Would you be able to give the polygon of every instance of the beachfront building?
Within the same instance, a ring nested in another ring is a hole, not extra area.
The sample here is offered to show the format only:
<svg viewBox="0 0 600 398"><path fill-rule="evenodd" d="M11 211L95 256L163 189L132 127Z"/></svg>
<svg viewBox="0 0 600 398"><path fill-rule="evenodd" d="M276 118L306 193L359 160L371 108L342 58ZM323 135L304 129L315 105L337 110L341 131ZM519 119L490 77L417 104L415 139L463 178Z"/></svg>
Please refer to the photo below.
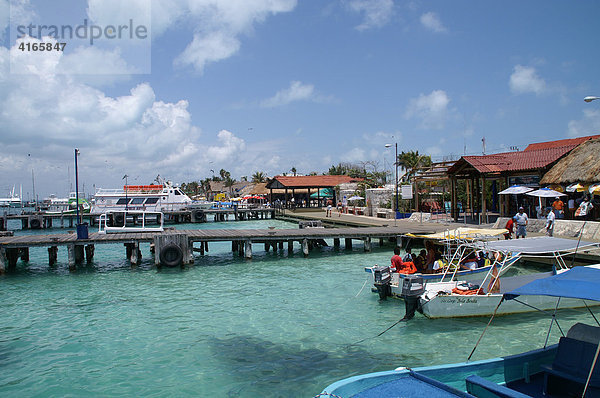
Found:
<svg viewBox="0 0 600 398"><path fill-rule="evenodd" d="M265 185L269 192L269 201L274 204L277 199L286 207L292 207L301 206L312 207L310 203L316 203L318 206L323 204L324 199L331 200L334 205L340 198L336 197L335 188L341 184L363 181L359 178L355 178L345 175L320 175L318 176L275 176Z"/></svg>
<svg viewBox="0 0 600 398"><path fill-rule="evenodd" d="M586 141L574 149L567 155L558 161L542 178L540 182L543 186L549 185L558 189L562 189L572 198L576 201L580 201L585 194L595 199L593 202L594 206L592 219L598 219L600 215L600 178L600 138ZM573 217L573 213L566 216Z"/></svg>
<svg viewBox="0 0 600 398"><path fill-rule="evenodd" d="M477 156L463 156L450 167L447 172L450 181L451 203L452 217L458 221L457 181L465 180L466 192L466 203L462 203L465 214L469 213L476 220L483 223L488 221L487 212L491 209L498 212L502 216L515 214L518 206L512 195L497 195L502 190L513 185L527 186L535 189L540 188L542 178L557 162L583 143L600 137L600 135L591 136L530 144L525 150ZM535 214L533 202L531 207L525 209L530 214ZM488 200L488 189L491 189L491 201ZM524 197L519 204L526 203Z"/></svg>

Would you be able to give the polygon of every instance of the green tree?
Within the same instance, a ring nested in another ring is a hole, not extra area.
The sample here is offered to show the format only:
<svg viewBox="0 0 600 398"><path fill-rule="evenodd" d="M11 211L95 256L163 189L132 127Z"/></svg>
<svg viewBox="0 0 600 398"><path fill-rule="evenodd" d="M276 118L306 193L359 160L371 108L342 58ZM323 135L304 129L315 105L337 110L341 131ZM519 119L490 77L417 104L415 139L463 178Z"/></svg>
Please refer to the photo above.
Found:
<svg viewBox="0 0 600 398"><path fill-rule="evenodd" d="M417 151L412 151L404 152L398 155L397 161L397 165L407 171L408 178L412 178L420 168L430 166L432 162L430 155L422 155Z"/></svg>
<svg viewBox="0 0 600 398"><path fill-rule="evenodd" d="M260 171L256 171L252 176L252 182L255 183L264 183L266 180L266 174Z"/></svg>

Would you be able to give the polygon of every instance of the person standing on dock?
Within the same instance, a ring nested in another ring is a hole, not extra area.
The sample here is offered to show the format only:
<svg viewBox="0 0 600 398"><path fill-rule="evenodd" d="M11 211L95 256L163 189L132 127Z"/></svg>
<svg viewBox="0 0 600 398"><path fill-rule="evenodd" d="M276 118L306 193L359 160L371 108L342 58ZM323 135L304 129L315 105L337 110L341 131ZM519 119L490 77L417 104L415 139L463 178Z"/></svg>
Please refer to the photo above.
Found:
<svg viewBox="0 0 600 398"><path fill-rule="evenodd" d="M548 236L552 237L553 235L554 228L556 216L554 212L555 211L550 211L547 216L546 227L545 225L547 237Z"/></svg>
<svg viewBox="0 0 600 398"><path fill-rule="evenodd" d="M519 212L515 215L517 226L516 238L518 239L520 237L525 238L526 236L527 230L526 232L526 227L528 223L528 217L526 213L525 214L524 209L522 206L519 208Z"/></svg>

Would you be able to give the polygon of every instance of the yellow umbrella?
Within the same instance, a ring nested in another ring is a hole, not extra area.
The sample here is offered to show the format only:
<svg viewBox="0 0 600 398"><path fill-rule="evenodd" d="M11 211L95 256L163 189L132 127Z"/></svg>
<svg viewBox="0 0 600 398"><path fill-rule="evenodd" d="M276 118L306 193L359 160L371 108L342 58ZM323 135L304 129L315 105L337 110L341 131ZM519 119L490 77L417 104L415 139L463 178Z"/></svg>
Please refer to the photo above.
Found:
<svg viewBox="0 0 600 398"><path fill-rule="evenodd" d="M569 192L582 192L587 191L588 187L588 186L582 184L578 182L579 183L574 183L567 186L566 191Z"/></svg>
<svg viewBox="0 0 600 398"><path fill-rule="evenodd" d="M548 188L558 192L564 193L564 187L558 184L551 184L546 187L547 188Z"/></svg>

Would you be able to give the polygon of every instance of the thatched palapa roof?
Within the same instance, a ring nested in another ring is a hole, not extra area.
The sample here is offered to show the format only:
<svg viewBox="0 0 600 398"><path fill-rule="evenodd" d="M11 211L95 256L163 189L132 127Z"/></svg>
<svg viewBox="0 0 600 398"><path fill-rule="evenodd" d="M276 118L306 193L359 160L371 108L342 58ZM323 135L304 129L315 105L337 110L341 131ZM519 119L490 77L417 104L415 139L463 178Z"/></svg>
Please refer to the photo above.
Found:
<svg viewBox="0 0 600 398"><path fill-rule="evenodd" d="M564 185L577 182L588 184L593 183L600 182L600 139L593 139L583 143L574 149L566 156L557 162L542 178L541 184L560 184Z"/></svg>

